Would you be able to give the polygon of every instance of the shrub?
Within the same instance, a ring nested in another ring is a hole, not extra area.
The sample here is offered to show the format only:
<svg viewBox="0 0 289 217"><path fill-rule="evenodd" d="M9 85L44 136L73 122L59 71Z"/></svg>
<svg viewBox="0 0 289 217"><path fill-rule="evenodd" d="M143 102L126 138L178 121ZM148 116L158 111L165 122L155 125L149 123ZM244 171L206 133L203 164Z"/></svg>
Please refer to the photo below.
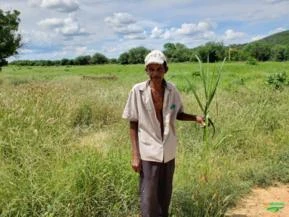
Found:
<svg viewBox="0 0 289 217"><path fill-rule="evenodd" d="M248 58L246 63L250 65L257 65L257 60L255 58L251 57Z"/></svg>
<svg viewBox="0 0 289 217"><path fill-rule="evenodd" d="M273 86L275 88L273 89L277 89L281 90L284 86L289 84L288 77L287 79L287 74L284 72L280 72L282 73L277 73L269 75L267 79L266 83Z"/></svg>

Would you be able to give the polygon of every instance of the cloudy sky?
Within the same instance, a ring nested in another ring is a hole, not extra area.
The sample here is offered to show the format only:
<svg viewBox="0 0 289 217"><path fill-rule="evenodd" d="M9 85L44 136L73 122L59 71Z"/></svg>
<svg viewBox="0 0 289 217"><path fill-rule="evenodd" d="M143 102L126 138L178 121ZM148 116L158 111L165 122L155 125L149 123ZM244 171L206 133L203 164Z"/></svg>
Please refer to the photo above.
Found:
<svg viewBox="0 0 289 217"><path fill-rule="evenodd" d="M237 43L249 42L267 36L271 34L289 29L289 0L180 0L0 0L0 9L5 10L18 9L21 13L20 33L23 37L23 46L17 56L10 59L51 59L74 58L80 55L90 55L99 52L110 58L116 58L122 53L134 47L143 46L149 49L163 49L163 45L168 42L180 42L191 48L205 43L209 41L220 41L227 45Z"/></svg>

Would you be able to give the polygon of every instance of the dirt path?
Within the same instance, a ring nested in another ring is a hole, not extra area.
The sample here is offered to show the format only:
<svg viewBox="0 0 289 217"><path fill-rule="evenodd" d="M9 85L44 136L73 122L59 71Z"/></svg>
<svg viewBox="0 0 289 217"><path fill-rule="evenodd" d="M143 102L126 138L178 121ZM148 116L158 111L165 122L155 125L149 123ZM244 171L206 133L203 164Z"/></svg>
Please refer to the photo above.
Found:
<svg viewBox="0 0 289 217"><path fill-rule="evenodd" d="M226 217L289 217L289 185L284 185L278 184L278 185L264 189L262 188L257 188L253 189L251 193L247 197L243 198L237 206L227 212ZM279 210L278 212L271 212L267 210L271 202L284 202L285 204L284 208Z"/></svg>

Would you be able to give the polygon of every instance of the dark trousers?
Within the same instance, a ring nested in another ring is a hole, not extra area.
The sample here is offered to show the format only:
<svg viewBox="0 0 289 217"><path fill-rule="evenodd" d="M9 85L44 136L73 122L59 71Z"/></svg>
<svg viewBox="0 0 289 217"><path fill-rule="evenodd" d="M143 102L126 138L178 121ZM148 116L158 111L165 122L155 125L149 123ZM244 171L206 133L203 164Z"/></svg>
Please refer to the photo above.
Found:
<svg viewBox="0 0 289 217"><path fill-rule="evenodd" d="M162 163L146 161L142 161L142 169L140 173L140 182L141 216L144 217L168 217L168 213L172 192L172 184L175 165L175 161L174 159L166 163Z"/></svg>

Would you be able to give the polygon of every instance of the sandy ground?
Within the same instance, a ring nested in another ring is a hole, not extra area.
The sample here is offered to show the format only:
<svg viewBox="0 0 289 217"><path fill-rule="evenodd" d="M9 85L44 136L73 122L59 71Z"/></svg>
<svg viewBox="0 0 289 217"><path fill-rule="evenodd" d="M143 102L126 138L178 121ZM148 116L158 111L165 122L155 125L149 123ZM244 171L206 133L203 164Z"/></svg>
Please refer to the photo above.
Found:
<svg viewBox="0 0 289 217"><path fill-rule="evenodd" d="M236 207L232 209L227 212L226 217L289 217L289 185L285 185L277 184L276 186L267 188L265 189L261 188L257 188L253 189L251 193L240 201ZM271 202L284 202L285 204L284 208L274 213L267 210Z"/></svg>

